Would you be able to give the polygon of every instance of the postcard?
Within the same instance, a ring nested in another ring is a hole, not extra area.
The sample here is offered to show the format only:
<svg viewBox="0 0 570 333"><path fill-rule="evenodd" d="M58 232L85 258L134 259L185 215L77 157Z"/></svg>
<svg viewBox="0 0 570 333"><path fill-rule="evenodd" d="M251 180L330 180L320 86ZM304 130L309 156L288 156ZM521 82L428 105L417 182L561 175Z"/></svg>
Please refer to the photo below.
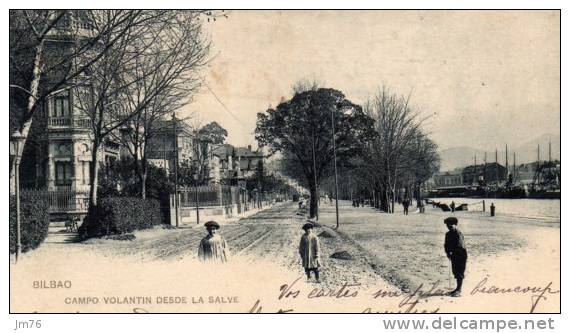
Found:
<svg viewBox="0 0 570 333"><path fill-rule="evenodd" d="M560 10L98 10L10 10L10 224L10 313L560 313L561 267L561 89Z"/></svg>

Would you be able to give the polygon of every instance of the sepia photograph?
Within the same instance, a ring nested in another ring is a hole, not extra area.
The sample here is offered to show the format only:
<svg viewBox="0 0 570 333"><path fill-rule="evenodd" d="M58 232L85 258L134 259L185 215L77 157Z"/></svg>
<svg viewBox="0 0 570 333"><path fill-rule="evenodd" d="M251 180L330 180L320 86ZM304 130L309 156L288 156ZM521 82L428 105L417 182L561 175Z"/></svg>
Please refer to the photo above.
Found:
<svg viewBox="0 0 570 333"><path fill-rule="evenodd" d="M431 313L452 314L561 313L561 10L303 10L9 9L9 313L57 313Z"/></svg>

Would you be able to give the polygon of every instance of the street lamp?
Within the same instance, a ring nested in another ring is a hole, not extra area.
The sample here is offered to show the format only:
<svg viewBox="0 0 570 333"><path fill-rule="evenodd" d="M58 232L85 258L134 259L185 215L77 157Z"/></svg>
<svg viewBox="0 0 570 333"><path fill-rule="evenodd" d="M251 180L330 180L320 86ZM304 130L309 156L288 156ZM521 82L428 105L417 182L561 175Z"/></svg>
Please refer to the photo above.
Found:
<svg viewBox="0 0 570 333"><path fill-rule="evenodd" d="M335 175L334 179L335 191L335 198L336 220L336 229L340 228L339 227L339 219L338 196L338 183L337 164L336 147L335 128L335 124L334 109L331 109L331 114L332 136L333 149L334 161L334 171ZM343 108L340 102L337 106L337 109Z"/></svg>
<svg viewBox="0 0 570 333"><path fill-rule="evenodd" d="M20 131L15 131L10 138L10 151L14 157L15 179L15 186L16 208L16 249L15 260L17 263L21 253L21 226L20 203L20 196L19 173L19 168L21 156L21 151L22 147L25 137L21 135Z"/></svg>
<svg viewBox="0 0 570 333"><path fill-rule="evenodd" d="M175 194L175 209L176 227L179 227L179 205L178 182L178 136L177 123L176 114L175 111L172 115L173 128L174 140L174 160L175 186L174 190Z"/></svg>

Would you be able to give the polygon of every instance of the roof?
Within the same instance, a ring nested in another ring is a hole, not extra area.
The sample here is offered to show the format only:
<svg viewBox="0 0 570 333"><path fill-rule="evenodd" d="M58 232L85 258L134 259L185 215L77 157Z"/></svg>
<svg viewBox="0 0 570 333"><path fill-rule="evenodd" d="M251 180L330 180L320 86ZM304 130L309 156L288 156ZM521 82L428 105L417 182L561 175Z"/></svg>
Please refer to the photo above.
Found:
<svg viewBox="0 0 570 333"><path fill-rule="evenodd" d="M234 148L232 145L228 144L223 144L221 145L216 145L212 150L212 154L219 157L223 160L227 160L228 156L232 156L233 154Z"/></svg>
<svg viewBox="0 0 570 333"><path fill-rule="evenodd" d="M236 147L235 150L235 155L238 157L263 157L263 155L261 152L257 151L252 151L248 148L244 147Z"/></svg>
<svg viewBox="0 0 570 333"><path fill-rule="evenodd" d="M156 121L156 123L152 126L156 129L161 132L169 132L167 131L173 132L174 130L174 123L172 119L167 119L169 120L162 120ZM182 119L176 119L177 132L183 132L188 135L191 135L192 131L192 127Z"/></svg>
<svg viewBox="0 0 570 333"><path fill-rule="evenodd" d="M237 159L238 158L256 158L265 157L261 151L253 151L248 148L244 147L235 147L230 144L223 144L213 148L212 153L222 159L227 159L229 155Z"/></svg>

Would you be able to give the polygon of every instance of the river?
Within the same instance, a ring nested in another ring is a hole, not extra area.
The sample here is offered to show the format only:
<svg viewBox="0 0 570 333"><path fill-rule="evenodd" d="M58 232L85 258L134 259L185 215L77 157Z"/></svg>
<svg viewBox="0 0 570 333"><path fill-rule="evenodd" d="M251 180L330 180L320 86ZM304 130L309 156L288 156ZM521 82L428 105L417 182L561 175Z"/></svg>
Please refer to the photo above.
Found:
<svg viewBox="0 0 570 333"><path fill-rule="evenodd" d="M453 200L457 206L466 202L469 206L469 210L482 210L481 200L485 200L486 206L486 210L489 211L489 206L494 203L497 213L506 216L523 217L541 220L545 222L556 222L560 223L560 199L501 199L489 198L485 199L477 198L429 198L435 201L450 205Z"/></svg>

